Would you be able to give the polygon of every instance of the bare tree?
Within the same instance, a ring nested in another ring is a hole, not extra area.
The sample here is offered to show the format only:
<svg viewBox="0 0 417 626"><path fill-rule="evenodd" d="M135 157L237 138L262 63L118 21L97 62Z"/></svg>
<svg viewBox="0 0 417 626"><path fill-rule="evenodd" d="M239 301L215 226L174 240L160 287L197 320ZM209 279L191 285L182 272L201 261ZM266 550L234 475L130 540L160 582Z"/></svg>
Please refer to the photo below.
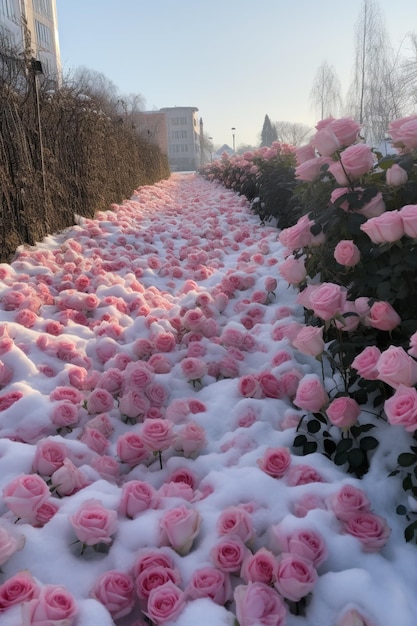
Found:
<svg viewBox="0 0 417 626"><path fill-rule="evenodd" d="M333 66L329 65L328 61L323 61L317 71L310 94L310 98L313 108L320 115L319 119L324 119L330 116L336 116L341 106L341 86L340 81Z"/></svg>
<svg viewBox="0 0 417 626"><path fill-rule="evenodd" d="M296 146L304 144L313 130L312 128L304 124L301 123L282 121L275 122L275 127L277 131L277 135L278 141Z"/></svg>
<svg viewBox="0 0 417 626"><path fill-rule="evenodd" d="M402 70L403 82L406 91L407 103L408 104L407 108L410 112L415 111L417 104L417 33L413 32L408 35L411 46L411 57L406 58L403 62Z"/></svg>
<svg viewBox="0 0 417 626"><path fill-rule="evenodd" d="M366 141L376 147L383 141L389 122L393 119L401 116L404 106L404 91L400 78L400 70L399 55L395 55L390 44L381 13L375 0L363 0L362 8L356 26L355 35L356 43L353 81L348 94L347 110L350 115L363 125L362 133Z"/></svg>

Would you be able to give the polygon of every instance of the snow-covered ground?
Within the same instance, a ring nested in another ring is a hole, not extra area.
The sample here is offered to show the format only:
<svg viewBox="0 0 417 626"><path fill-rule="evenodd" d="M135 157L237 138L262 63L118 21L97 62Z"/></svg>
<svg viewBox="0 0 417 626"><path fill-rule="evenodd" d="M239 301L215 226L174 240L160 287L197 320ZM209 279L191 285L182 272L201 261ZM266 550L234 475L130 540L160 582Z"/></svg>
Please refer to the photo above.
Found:
<svg viewBox="0 0 417 626"><path fill-rule="evenodd" d="M297 385L304 376L322 376L319 362L293 348L291 340L303 323L303 309L296 302L297 292L280 277L278 268L285 255L273 226L261 226L243 198L194 174L175 174L167 181L139 189L131 199L46 240L32 248L20 249L12 265L0 264L0 488L3 492L0 509L0 626L60 624L65 612L76 626L144 625L142 610L159 623L174 623L180 626L233 626L237 612L241 625L335 626L354 607L364 617L343 622L352 626L415 626L417 622L417 548L403 540L403 519L394 512L401 499L400 478L388 478L407 437L400 428L379 425L374 434L380 441L369 472L360 482L317 453L302 458L290 452L301 411L293 403ZM265 592L273 615L270 622L254 616ZM27 602L4 608L23 589L21 571L26 571ZM153 575L144 582L142 555L152 550ZM63 586L55 608L45 599L50 586ZM157 618L157 612L169 611L172 598L178 607L172 621ZM151 610L145 600L153 584L163 592L163 602L153 590ZM105 551L95 551L92 536L108 542ZM307 594L306 608L295 614L295 602ZM209 574L214 600L204 596ZM99 576L114 571L118 574L98 585ZM166 555L171 564L160 565L155 552ZM326 389L333 389L336 381L326 378ZM348 521L356 513L356 532ZM92 508L85 513L82 508L87 501ZM113 619L103 602L112 607Z"/></svg>

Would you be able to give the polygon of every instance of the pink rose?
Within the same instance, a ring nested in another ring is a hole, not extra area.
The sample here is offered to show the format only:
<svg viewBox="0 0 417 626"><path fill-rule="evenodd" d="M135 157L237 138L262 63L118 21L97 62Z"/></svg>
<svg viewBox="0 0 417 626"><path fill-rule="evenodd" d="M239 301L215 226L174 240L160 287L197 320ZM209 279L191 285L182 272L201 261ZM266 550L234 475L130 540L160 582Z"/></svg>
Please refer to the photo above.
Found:
<svg viewBox="0 0 417 626"><path fill-rule="evenodd" d="M373 218L383 214L386 210L386 206L381 192L377 192L369 202L365 203L358 213L368 218Z"/></svg>
<svg viewBox="0 0 417 626"><path fill-rule="evenodd" d="M284 261L280 263L278 270L281 275L288 283L293 285L297 285L304 281L307 274L305 266L303 259L296 259L293 255L289 255Z"/></svg>
<svg viewBox="0 0 417 626"><path fill-rule="evenodd" d="M265 289L269 292L275 292L275 291L277 287L277 280L275 277L271 276L266 276L264 282Z"/></svg>
<svg viewBox="0 0 417 626"><path fill-rule="evenodd" d="M141 571L135 578L135 586L138 597L142 600L147 600L152 590L168 582L171 582L178 585L182 582L179 572L176 568L172 568L161 565L150 565Z"/></svg>
<svg viewBox="0 0 417 626"><path fill-rule="evenodd" d="M147 482L136 480L132 480L123 484L121 498L119 506L119 513L132 519L142 512L155 507L157 503L157 497L156 492L153 486Z"/></svg>
<svg viewBox="0 0 417 626"><path fill-rule="evenodd" d="M105 436L98 430L87 426L83 431L79 439L84 443L92 450L99 454L103 454L106 450L109 444L109 443Z"/></svg>
<svg viewBox="0 0 417 626"><path fill-rule="evenodd" d="M92 499L84 502L76 512L68 518L78 539L82 544L89 545L95 545L99 543L111 544L112 540L112 535L116 532L117 526L117 512L106 508L97 500Z"/></svg>
<svg viewBox="0 0 417 626"><path fill-rule="evenodd" d="M300 382L297 389L296 395L293 401L296 406L304 410L312 412L318 412L324 407L328 405L329 399L328 395L319 378L316 374L306 374Z"/></svg>
<svg viewBox="0 0 417 626"><path fill-rule="evenodd" d="M323 327L315 326L303 326L295 338L292 342L292 345L301 352L308 355L317 356L321 354L324 350L325 346L323 338Z"/></svg>
<svg viewBox="0 0 417 626"><path fill-rule="evenodd" d="M346 267L354 267L360 260L361 254L359 248L350 240L340 240L336 246L334 252L334 257L337 263Z"/></svg>
<svg viewBox="0 0 417 626"><path fill-rule="evenodd" d="M350 118L339 118L331 121L329 125L330 129L332 130L343 147L349 146L357 141L361 127L356 121Z"/></svg>
<svg viewBox="0 0 417 626"><path fill-rule="evenodd" d="M415 388L399 384L393 396L386 400L384 404L384 410L390 424L403 426L407 432L414 433L417 429L417 392Z"/></svg>
<svg viewBox="0 0 417 626"><path fill-rule="evenodd" d="M312 562L315 567L318 567L327 559L328 553L327 547L322 535L315 531L307 528L294 530L286 533L280 525L272 526L272 532L275 539L281 552L288 553L300 556Z"/></svg>
<svg viewBox="0 0 417 626"><path fill-rule="evenodd" d="M346 484L337 492L328 498L328 503L337 518L342 521L347 521L352 515L369 512L370 508L370 502L364 491L350 484Z"/></svg>
<svg viewBox="0 0 417 626"><path fill-rule="evenodd" d="M333 162L331 158L324 156L320 156L309 159L305 161L301 164L296 167L295 171L295 175L296 179L301 181L312 182L322 174L322 170L321 168L325 165L331 165Z"/></svg>
<svg viewBox="0 0 417 626"><path fill-rule="evenodd" d="M160 567L174 570L175 567L173 559L169 549L159 548L161 549L150 549L144 548L139 551L138 555L133 567L133 577L136 579L143 572L148 569L155 567ZM177 581L180 582L180 577ZM179 577L179 572L177 572L177 573Z"/></svg>
<svg viewBox="0 0 417 626"><path fill-rule="evenodd" d="M172 424L167 420L158 418L160 419L148 419L143 423L140 435L146 447L153 452L167 450L174 442L175 436L172 428Z"/></svg>
<svg viewBox="0 0 417 626"><path fill-rule="evenodd" d="M185 377L190 381L200 380L204 376L207 374L207 364L200 359L192 357L185 357L181 362L181 369Z"/></svg>
<svg viewBox="0 0 417 626"><path fill-rule="evenodd" d="M311 228L315 223L306 215L299 218L295 225L282 230L278 237L279 241L291 252L310 245L312 241L312 237Z"/></svg>
<svg viewBox="0 0 417 626"><path fill-rule="evenodd" d="M311 292L309 300L310 302L310 308L313 310L314 314L324 320L330 320L339 312L343 311L346 299L346 289L339 285L338 284L324 282Z"/></svg>
<svg viewBox="0 0 417 626"><path fill-rule="evenodd" d="M221 513L217 521L216 527L217 531L220 535L227 535L231 534L240 538L245 543L249 541L253 537L254 533L253 525L251 516L244 508L237 506L229 506Z"/></svg>
<svg viewBox="0 0 417 626"><path fill-rule="evenodd" d="M310 510L319 509L327 509L324 501L322 498L315 494L306 493L296 502L294 504L293 508L293 512L296 517L305 517Z"/></svg>
<svg viewBox="0 0 417 626"><path fill-rule="evenodd" d="M297 147L295 151L297 163L298 166L305 162L312 159L316 156L314 148L311 144L308 144L303 146Z"/></svg>
<svg viewBox="0 0 417 626"><path fill-rule="evenodd" d="M183 505L166 510L160 520L160 527L162 532L161 543L170 545L176 552L183 556L189 552L192 546L194 540L200 529L201 521L201 517L199 513L196 509Z"/></svg>
<svg viewBox="0 0 417 626"><path fill-rule="evenodd" d="M75 493L86 486L88 482L86 475L80 470L67 458L65 458L61 466L51 475L51 485L54 491L60 496L67 496Z"/></svg>
<svg viewBox="0 0 417 626"><path fill-rule="evenodd" d="M375 166L376 159L374 154L369 146L365 144L355 144L357 145L352 145L345 149L341 154L341 163L348 176L355 179L370 171Z"/></svg>
<svg viewBox="0 0 417 626"><path fill-rule="evenodd" d="M156 336L154 340L155 349L159 352L167 353L172 351L175 347L176 343L175 335L170 332L159 332ZM148 364L151 364L150 359Z"/></svg>
<svg viewBox="0 0 417 626"><path fill-rule="evenodd" d="M203 427L194 421L189 421L176 435L174 445L175 449L183 452L184 456L193 458L197 456L198 452L207 445L206 433Z"/></svg>
<svg viewBox="0 0 417 626"><path fill-rule="evenodd" d="M367 234L373 243L380 244L399 241L404 235L404 227L400 212L396 209L391 211L387 211L379 216L368 219L365 223L361 224L360 229Z"/></svg>
<svg viewBox="0 0 417 626"><path fill-rule="evenodd" d="M329 173L331 173L335 179L338 185L345 187L350 183L347 173L340 161L333 162L333 160L328 169Z"/></svg>
<svg viewBox="0 0 417 626"><path fill-rule="evenodd" d="M117 455L122 463L126 463L131 466L134 466L148 459L150 455L150 451L140 434L129 431L121 435L120 435L116 442Z"/></svg>
<svg viewBox="0 0 417 626"><path fill-rule="evenodd" d="M248 374L243 376L239 379L238 386L239 391L242 396L248 398L256 398L258 399L263 397L263 392L259 381L257 376L253 374Z"/></svg>
<svg viewBox="0 0 417 626"><path fill-rule="evenodd" d="M243 562L241 569L241 576L246 583L251 582L260 582L269 585L274 584L277 576L278 562L276 556L271 552L265 548L261 548L253 554L248 555Z"/></svg>
<svg viewBox="0 0 417 626"><path fill-rule="evenodd" d="M294 486L303 485L315 482L324 482L322 477L313 468L307 465L301 464L291 466L286 474L286 481L289 486Z"/></svg>
<svg viewBox="0 0 417 626"><path fill-rule="evenodd" d="M114 401L113 397L110 392L103 388L95 388L89 395L87 399L86 406L87 410L89 414L95 414L104 413L113 409L114 405Z"/></svg>
<svg viewBox="0 0 417 626"><path fill-rule="evenodd" d="M258 379L262 392L263 396L270 398L282 398L283 394L283 389L280 380L269 371L263 371L258 374Z"/></svg>
<svg viewBox="0 0 417 626"><path fill-rule="evenodd" d="M338 620L335 626L375 626L375 624L367 619L360 613L355 609L350 609L344 613Z"/></svg>
<svg viewBox="0 0 417 626"><path fill-rule="evenodd" d="M154 377L154 373L148 364L142 361L136 361L128 364L124 372L123 390L133 387L138 390L144 389L147 385L153 381Z"/></svg>
<svg viewBox="0 0 417 626"><path fill-rule="evenodd" d="M285 605L278 593L272 587L260 582L254 582L247 585L238 585L234 591L234 598L236 605L236 614L238 622L240 626L285 626L286 622L287 610Z"/></svg>
<svg viewBox="0 0 417 626"><path fill-rule="evenodd" d="M162 384L156 382L152 382L145 387L145 394L148 399L153 407L161 407L165 404L168 397L168 392L166 387Z"/></svg>
<svg viewBox="0 0 417 626"><path fill-rule="evenodd" d="M391 532L384 518L373 513L368 512L352 514L344 524L344 531L358 539L361 543L362 547L365 552L377 552L385 545L389 538Z"/></svg>
<svg viewBox="0 0 417 626"><path fill-rule="evenodd" d="M411 387L417 383L417 363L415 359L407 354L403 348L391 345L388 349L382 352L376 364L376 368L378 372L378 379L397 389L400 384Z"/></svg>
<svg viewBox="0 0 417 626"><path fill-rule="evenodd" d="M185 604L185 593L171 581L164 584L151 590L149 595L146 613L154 623L158 625L170 621L174 621L180 615L184 608Z"/></svg>
<svg viewBox="0 0 417 626"><path fill-rule="evenodd" d="M18 518L22 518L29 523L36 521L36 513L40 506L48 500L50 495L48 487L43 479L35 474L22 474L17 476L3 488L3 498L6 505Z"/></svg>
<svg viewBox="0 0 417 626"><path fill-rule="evenodd" d="M406 205L401 208L399 212L403 224L404 230L404 234L416 240L417 236L417 204L413 205Z"/></svg>
<svg viewBox="0 0 417 626"><path fill-rule="evenodd" d="M149 359L148 363L153 369L156 374L165 374L171 372L171 363L167 357L163 354L153 354Z"/></svg>
<svg viewBox="0 0 417 626"><path fill-rule="evenodd" d="M42 439L36 444L35 453L32 464L32 470L42 476L51 476L63 463L67 455L67 448L63 443L50 439Z"/></svg>
<svg viewBox="0 0 417 626"><path fill-rule="evenodd" d="M132 610L135 603L134 588L132 579L126 574L120 571L114 570L108 570L99 576L90 592L90 597L95 599L105 606L114 620L116 620L129 614Z"/></svg>
<svg viewBox="0 0 417 626"><path fill-rule="evenodd" d="M408 175L406 171L401 166L397 164L393 164L391 167L386 170L386 181L389 186L396 187L400 186L406 183L408 179Z"/></svg>
<svg viewBox="0 0 417 626"><path fill-rule="evenodd" d="M262 458L257 460L257 463L260 469L274 478L280 478L285 474L291 463L291 454L287 448L282 447L272 448L270 447L266 449Z"/></svg>
<svg viewBox="0 0 417 626"><path fill-rule="evenodd" d="M6 526L1 524L0 527L0 567L17 551L22 549L25 543L25 535L16 534L10 529L9 531Z"/></svg>
<svg viewBox="0 0 417 626"><path fill-rule="evenodd" d="M361 377L368 380L374 380L378 379L377 362L382 352L375 346L367 346L361 353L356 356L352 363L352 367L357 370Z"/></svg>
<svg viewBox="0 0 417 626"><path fill-rule="evenodd" d="M59 506L52 500L49 500L41 505L37 511L36 516L36 521L35 526L43 526L49 522L59 510Z"/></svg>
<svg viewBox="0 0 417 626"><path fill-rule="evenodd" d="M284 553L280 557L278 561L277 579L275 583L275 587L282 596L290 601L297 602L311 592L315 585L318 577L315 567L311 561L296 554Z"/></svg>
<svg viewBox="0 0 417 626"><path fill-rule="evenodd" d="M321 156L325 156L329 157L341 147L341 144L338 138L334 132L331 125L317 131L311 140L311 144L314 146Z"/></svg>
<svg viewBox="0 0 417 626"><path fill-rule="evenodd" d="M119 397L119 409L122 416L139 421L146 413L149 408L150 403L142 391L134 388L133 388L123 392L123 395Z"/></svg>
<svg viewBox="0 0 417 626"><path fill-rule="evenodd" d="M39 596L27 602L23 602L22 607L23 624L26 626L71 626L75 623L75 619L78 611L75 599L65 588L57 585L45 585L41 590Z"/></svg>
<svg viewBox="0 0 417 626"><path fill-rule="evenodd" d="M5 386L12 380L14 371L6 365L1 361L0 362L0 387L4 387Z"/></svg>
<svg viewBox="0 0 417 626"><path fill-rule="evenodd" d="M74 426L78 423L79 419L79 409L75 405L71 403L66 401L58 402L52 404L52 410L50 415L50 419L53 424L59 428L70 428Z"/></svg>
<svg viewBox="0 0 417 626"><path fill-rule="evenodd" d="M369 315L366 319L370 326L379 330L390 331L392 330L401 323L401 319L398 314L388 302L380 301L375 303L371 306Z"/></svg>
<svg viewBox="0 0 417 626"><path fill-rule="evenodd" d="M200 598L209 598L218 605L224 606L227 601L231 600L232 592L230 578L228 574L214 567L206 566L193 571L188 585L185 592L187 597L193 600Z"/></svg>
<svg viewBox="0 0 417 626"><path fill-rule="evenodd" d="M78 390L72 387L62 386L57 386L51 393L49 397L51 401L68 402L76 405L81 403L83 399L82 393Z"/></svg>
<svg viewBox="0 0 417 626"><path fill-rule="evenodd" d="M0 611L3 611L14 605L21 604L29 601L39 596L40 590L38 586L29 571L23 571L12 576L0 586Z"/></svg>
<svg viewBox="0 0 417 626"><path fill-rule="evenodd" d="M210 550L210 555L215 565L222 571L232 573L239 573L244 559L251 554L250 550L248 549L240 538L227 535L218 541Z"/></svg>
<svg viewBox="0 0 417 626"><path fill-rule="evenodd" d="M389 123L389 129L395 146L411 149L417 148L417 115L412 115Z"/></svg>
<svg viewBox="0 0 417 626"><path fill-rule="evenodd" d="M332 400L326 409L326 413L331 423L340 428L349 428L356 423L361 411L360 407L356 401L352 398L347 396L341 396Z"/></svg>

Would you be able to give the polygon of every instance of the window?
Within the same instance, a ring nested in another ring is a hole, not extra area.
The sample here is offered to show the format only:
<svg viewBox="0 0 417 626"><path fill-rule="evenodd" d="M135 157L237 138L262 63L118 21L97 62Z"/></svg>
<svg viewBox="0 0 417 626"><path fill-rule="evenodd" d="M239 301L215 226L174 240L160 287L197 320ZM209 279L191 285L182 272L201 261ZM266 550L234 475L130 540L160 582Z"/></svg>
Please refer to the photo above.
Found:
<svg viewBox="0 0 417 626"><path fill-rule="evenodd" d="M51 19L53 18L52 11L51 0L34 0L33 3L34 9L36 12L46 16Z"/></svg>
<svg viewBox="0 0 417 626"><path fill-rule="evenodd" d="M187 131L181 130L183 131L171 131L171 138L174 139L186 139L187 137Z"/></svg>
<svg viewBox="0 0 417 626"><path fill-rule="evenodd" d="M2 25L0 23L0 42L1 46L7 48L7 47L11 47L12 48L15 44L15 38L14 33Z"/></svg>
<svg viewBox="0 0 417 626"><path fill-rule="evenodd" d="M5 16L11 20L16 21L16 16L15 5L13 0L0 0L0 13Z"/></svg>
<svg viewBox="0 0 417 626"><path fill-rule="evenodd" d="M52 50L52 40L53 42L51 31L46 25L42 23L35 19L35 26L37 41L39 45L47 49Z"/></svg>

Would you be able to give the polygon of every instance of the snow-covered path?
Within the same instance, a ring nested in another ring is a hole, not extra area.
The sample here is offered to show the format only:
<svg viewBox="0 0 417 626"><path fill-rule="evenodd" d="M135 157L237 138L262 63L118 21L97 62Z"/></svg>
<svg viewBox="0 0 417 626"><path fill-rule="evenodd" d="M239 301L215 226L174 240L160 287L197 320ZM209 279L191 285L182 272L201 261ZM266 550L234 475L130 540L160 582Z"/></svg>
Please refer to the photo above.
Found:
<svg viewBox="0 0 417 626"><path fill-rule="evenodd" d="M291 342L303 323L302 307L295 303L297 292L281 278L278 269L285 254L273 226L261 226L243 198L194 174L178 174L154 186L139 189L131 199L31 248L21 249L12 265L0 264L0 487L3 491L0 512L0 626L54 625L46 595L50 585L62 585L61 615L77 626L139 626L148 612L155 623L174 623L180 626L232 626L237 612L241 626L334 626L354 606L369 620L345 622L346 626L414 626L417 622L417 586L416 547L403 543L401 519L395 513L399 489L398 479L389 478L404 435L401 429L379 430L380 445L368 475L360 482L317 453L302 458L289 453L301 413L293 402L300 379L311 374L322 375L318 361L296 351ZM364 521L381 526L355 531L348 527L349 506L365 517L371 510L378 516ZM267 597L273 621L253 616L264 593ZM153 578L142 575L143 554L152 549ZM79 515L88 500L101 533ZM294 602L307 594L305 615L295 615ZM29 595L20 596L23 569L31 573L25 580ZM92 549L98 538L108 547L102 552ZM155 552L166 555L171 565L161 565ZM175 617L170 621L158 616L158 611ZM335 381L326 379L326 387L331 391ZM207 574L213 587L207 591Z"/></svg>

